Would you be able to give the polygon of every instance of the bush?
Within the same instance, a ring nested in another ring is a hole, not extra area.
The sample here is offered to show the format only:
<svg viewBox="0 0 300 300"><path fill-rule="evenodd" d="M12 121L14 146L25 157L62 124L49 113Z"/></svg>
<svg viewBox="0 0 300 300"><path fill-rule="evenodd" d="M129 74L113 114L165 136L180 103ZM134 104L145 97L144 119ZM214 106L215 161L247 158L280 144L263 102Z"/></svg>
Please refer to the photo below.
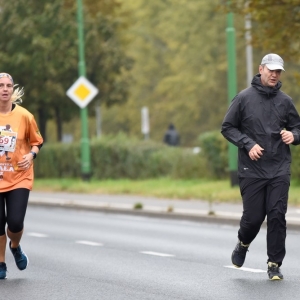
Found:
<svg viewBox="0 0 300 300"><path fill-rule="evenodd" d="M207 132L199 136L199 141L201 149L203 155L206 159L206 165L211 174L218 179L227 178L228 176L228 144L227 140L223 137L221 133L217 131L210 131L212 132Z"/></svg>
<svg viewBox="0 0 300 300"><path fill-rule="evenodd" d="M218 179L228 178L228 141L224 138L220 132L216 131L207 132L199 136L198 140L202 151L203 156L206 161L206 166L212 176ZM293 181L298 183L300 186L300 145L298 146L291 145L290 147L292 155L291 173Z"/></svg>
<svg viewBox="0 0 300 300"><path fill-rule="evenodd" d="M290 147L292 155L291 172L291 178L295 181L300 185L300 145L294 146L295 145L291 145Z"/></svg>
<svg viewBox="0 0 300 300"><path fill-rule="evenodd" d="M129 138L123 133L113 137L109 136L91 141L90 146L92 177L98 179L117 179L122 178L137 179L156 178L164 176L185 179L207 177L207 173L205 165L205 158L200 154L195 154L189 149L177 147L170 147L163 144L154 142L150 140L143 141L133 138ZM35 165L35 174L37 178L77 178L81 176L81 169L80 148L80 144L45 144L40 152Z"/></svg>

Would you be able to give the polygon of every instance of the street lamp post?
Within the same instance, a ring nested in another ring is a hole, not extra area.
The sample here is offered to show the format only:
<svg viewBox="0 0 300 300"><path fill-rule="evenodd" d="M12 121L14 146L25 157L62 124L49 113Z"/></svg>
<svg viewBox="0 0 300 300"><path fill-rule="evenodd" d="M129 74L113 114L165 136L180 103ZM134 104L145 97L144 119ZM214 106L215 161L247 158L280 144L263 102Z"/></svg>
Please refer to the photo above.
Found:
<svg viewBox="0 0 300 300"><path fill-rule="evenodd" d="M247 72L247 86L250 86L253 76L253 60L251 40L251 16L250 14L247 14L245 18L245 26L246 34L245 32L246 48L246 54Z"/></svg>
<svg viewBox="0 0 300 300"><path fill-rule="evenodd" d="M236 67L235 39L235 30L233 24L233 15L230 11L227 15L227 26L226 30L227 36L227 47L228 69L228 102L230 103L236 94L237 90ZM228 146L229 148L229 169L230 173L231 185L232 186L238 185L237 168L237 147L230 142Z"/></svg>
<svg viewBox="0 0 300 300"><path fill-rule="evenodd" d="M90 154L90 149L88 133L88 114L87 107L85 107L80 109L81 123L81 129L82 133L81 138L81 175L83 180L88 181L91 175ZM78 69L79 73L79 77L82 76L86 77L85 53L84 44L84 37L83 14L83 9L82 0L77 0L77 10L78 32L78 42L79 58Z"/></svg>

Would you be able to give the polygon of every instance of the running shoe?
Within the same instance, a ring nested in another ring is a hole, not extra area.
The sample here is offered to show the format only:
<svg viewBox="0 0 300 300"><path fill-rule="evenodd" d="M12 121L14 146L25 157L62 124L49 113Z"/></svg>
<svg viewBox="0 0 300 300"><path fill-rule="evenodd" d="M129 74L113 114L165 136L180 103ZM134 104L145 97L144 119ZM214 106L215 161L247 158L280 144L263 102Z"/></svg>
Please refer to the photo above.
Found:
<svg viewBox="0 0 300 300"><path fill-rule="evenodd" d="M19 270L25 270L29 262L27 255L23 252L20 245L16 248L11 248L11 241L9 244L9 247L15 259L16 264Z"/></svg>
<svg viewBox="0 0 300 300"><path fill-rule="evenodd" d="M277 263L269 262L268 263L268 270L267 272L270 280L282 280L283 278L283 276Z"/></svg>
<svg viewBox="0 0 300 300"><path fill-rule="evenodd" d="M6 274L7 270L6 263L2 262L0 264L0 279L6 279Z"/></svg>
<svg viewBox="0 0 300 300"><path fill-rule="evenodd" d="M241 243L243 242L239 241L238 242L232 254L231 259L234 266L238 268L242 267L242 266L244 263L248 249L250 245L249 243L248 245Z"/></svg>

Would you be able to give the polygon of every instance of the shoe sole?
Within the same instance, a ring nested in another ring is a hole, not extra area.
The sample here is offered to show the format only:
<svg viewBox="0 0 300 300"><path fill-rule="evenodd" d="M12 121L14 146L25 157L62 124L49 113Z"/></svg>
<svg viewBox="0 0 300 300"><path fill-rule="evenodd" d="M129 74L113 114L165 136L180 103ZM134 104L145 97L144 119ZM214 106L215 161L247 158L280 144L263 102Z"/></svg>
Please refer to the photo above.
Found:
<svg viewBox="0 0 300 300"><path fill-rule="evenodd" d="M236 268L241 268L243 266L238 266L234 264L232 265Z"/></svg>
<svg viewBox="0 0 300 300"><path fill-rule="evenodd" d="M283 280L283 278L281 278L278 276L272 276L274 277L270 278L270 280Z"/></svg>

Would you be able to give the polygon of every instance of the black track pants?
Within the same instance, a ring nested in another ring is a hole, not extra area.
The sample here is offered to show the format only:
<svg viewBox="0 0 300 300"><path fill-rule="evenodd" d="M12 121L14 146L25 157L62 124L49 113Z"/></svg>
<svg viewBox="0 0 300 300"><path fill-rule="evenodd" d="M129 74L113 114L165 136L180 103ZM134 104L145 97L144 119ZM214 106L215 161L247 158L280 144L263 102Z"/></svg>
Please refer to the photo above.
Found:
<svg viewBox="0 0 300 300"><path fill-rule="evenodd" d="M249 244L255 239L266 216L267 216L267 249L268 261L275 262L281 265L285 255L286 223L285 215L287 211L288 194L290 183L290 175L285 175L270 179L239 178L240 189L243 201L243 214L240 223L240 228L238 232L238 238L245 244Z"/></svg>

